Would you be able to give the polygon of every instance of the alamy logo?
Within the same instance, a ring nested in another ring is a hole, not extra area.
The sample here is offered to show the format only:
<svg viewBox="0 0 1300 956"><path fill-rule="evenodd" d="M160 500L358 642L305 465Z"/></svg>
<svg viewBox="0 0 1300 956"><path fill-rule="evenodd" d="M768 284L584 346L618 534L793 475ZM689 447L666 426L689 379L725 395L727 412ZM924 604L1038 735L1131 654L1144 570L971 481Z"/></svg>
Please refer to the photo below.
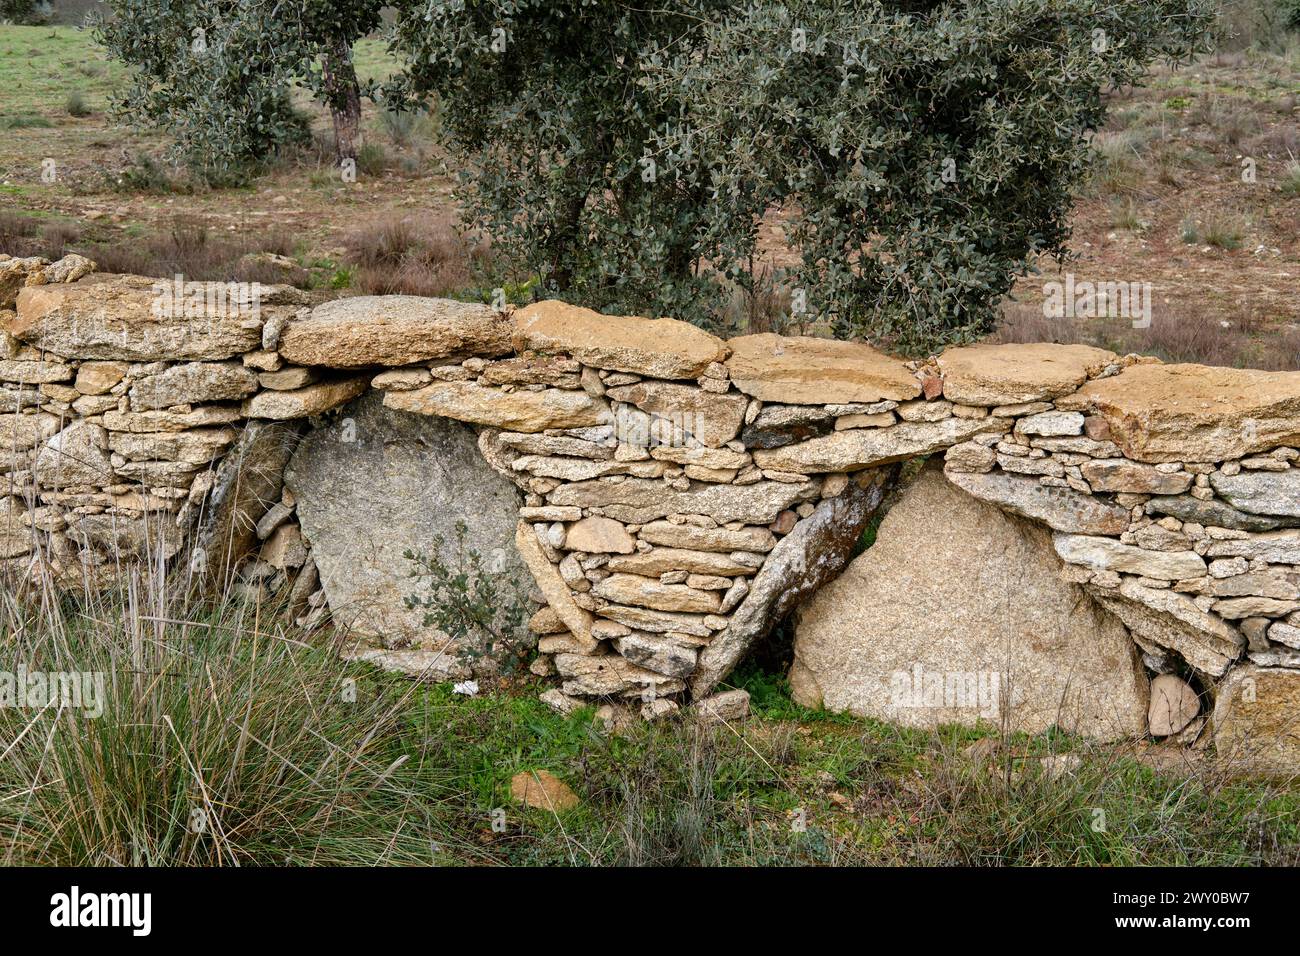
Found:
<svg viewBox="0 0 1300 956"><path fill-rule="evenodd" d="M0 708L41 710L48 708L83 711L85 717L93 719L103 715L105 703L105 681L103 672L46 672L29 670L21 664L15 672L0 671Z"/></svg>
<svg viewBox="0 0 1300 956"><path fill-rule="evenodd" d="M185 281L183 275L177 273L171 281L161 280L152 285L154 299L151 305L151 315L161 319L192 318L217 318L247 316L254 319L260 314L262 285L256 282L207 282Z"/></svg>
<svg viewBox="0 0 1300 956"><path fill-rule="evenodd" d="M1043 313L1046 318L1123 318L1131 320L1134 329L1150 328L1152 312L1152 291L1150 282L1077 281L1072 273L1066 273L1064 282L1054 280L1046 282L1043 287L1044 296Z"/></svg>
<svg viewBox="0 0 1300 956"><path fill-rule="evenodd" d="M88 927L130 927L136 937L149 936L151 931L151 893L82 893L75 884L68 893L58 893L51 897L50 925L54 927L65 928Z"/></svg>
<svg viewBox="0 0 1300 956"><path fill-rule="evenodd" d="M890 677L891 704L899 709L938 708L976 710L982 718L993 719L998 718L1001 693L1002 675L995 671L966 672L925 670L922 664L916 663L910 671L895 671Z"/></svg>

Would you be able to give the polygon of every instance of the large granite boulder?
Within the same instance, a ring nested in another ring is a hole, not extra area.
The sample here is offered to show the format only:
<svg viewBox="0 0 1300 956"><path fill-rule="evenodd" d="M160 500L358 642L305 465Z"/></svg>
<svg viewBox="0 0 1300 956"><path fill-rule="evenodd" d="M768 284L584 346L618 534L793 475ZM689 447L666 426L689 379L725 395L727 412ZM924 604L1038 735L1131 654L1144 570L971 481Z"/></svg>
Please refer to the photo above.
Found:
<svg viewBox="0 0 1300 956"><path fill-rule="evenodd" d="M480 456L474 430L459 422L387 409L380 394L369 394L345 407L330 424L314 429L302 440L286 471L286 484L297 500L298 517L312 553L335 622L386 650L425 651L419 655L387 654L375 659L388 664L409 658L431 676L446 677L466 673L458 648L447 646L447 636L423 625L423 611L406 609L405 598L426 591L411 574L417 566L403 555L408 551L431 554L435 537L444 539L440 554L449 565L456 567L457 521L467 525L466 544L481 553L490 569L516 574L521 582L529 580L514 545L520 495L513 484L496 473Z"/></svg>
<svg viewBox="0 0 1300 956"><path fill-rule="evenodd" d="M873 547L850 564L844 574L817 593L799 612L791 684L798 703L929 729L947 723L1006 722L1013 731L1040 732L1054 725L1106 741L1145 733L1149 685L1133 643L1122 625L1099 608L1078 586L1063 580L1048 531L964 494L933 467L924 470L883 520Z"/></svg>
<svg viewBox="0 0 1300 956"><path fill-rule="evenodd" d="M1246 772L1292 778L1300 771L1300 670L1254 666L1247 664L1233 670L1218 689L1213 724L1216 754L1225 767Z"/></svg>

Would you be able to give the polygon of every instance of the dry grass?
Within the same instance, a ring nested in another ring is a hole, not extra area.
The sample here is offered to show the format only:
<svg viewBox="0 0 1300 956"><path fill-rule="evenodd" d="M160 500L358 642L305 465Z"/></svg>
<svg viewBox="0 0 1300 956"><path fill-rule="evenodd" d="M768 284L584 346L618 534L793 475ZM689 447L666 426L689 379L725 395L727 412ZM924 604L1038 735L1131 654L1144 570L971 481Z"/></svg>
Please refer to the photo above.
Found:
<svg viewBox="0 0 1300 956"><path fill-rule="evenodd" d="M1123 354L1137 353L1157 356L1166 361L1281 371L1300 370L1300 329L1264 330L1256 311L1240 306L1235 313L1216 307L1182 307L1176 315L1156 311L1148 328L1136 330L1127 319L1058 319L1045 317L1040 305L1028 303L1007 303L994 340L1001 342L1046 342L1091 344Z"/></svg>
<svg viewBox="0 0 1300 956"><path fill-rule="evenodd" d="M200 219L178 216L167 228L136 242L97 243L86 248L85 254L97 261L100 271L162 277L180 274L193 281L223 281L228 280L284 282L284 273L240 261L245 255L264 252L291 257L297 244L287 232L273 230L256 237L229 238L213 233Z"/></svg>
<svg viewBox="0 0 1300 956"><path fill-rule="evenodd" d="M0 857L5 865L184 865L432 863L436 858L431 832L416 835L409 827L409 793L392 745L414 687L378 688L351 701L348 683L363 675L339 663L327 649L309 647L269 609L228 600L207 608L190 601L183 581L136 566L123 569L114 588L67 597L45 586L6 589L0 609L0 642L6 660L34 672L103 675L102 712L57 706L0 708Z"/></svg>
<svg viewBox="0 0 1300 956"><path fill-rule="evenodd" d="M491 265L491 254L486 242L460 234L446 216L425 224L410 216L391 216L352 231L345 239L346 262L353 270L352 288L363 293L435 296L463 293L482 278Z"/></svg>

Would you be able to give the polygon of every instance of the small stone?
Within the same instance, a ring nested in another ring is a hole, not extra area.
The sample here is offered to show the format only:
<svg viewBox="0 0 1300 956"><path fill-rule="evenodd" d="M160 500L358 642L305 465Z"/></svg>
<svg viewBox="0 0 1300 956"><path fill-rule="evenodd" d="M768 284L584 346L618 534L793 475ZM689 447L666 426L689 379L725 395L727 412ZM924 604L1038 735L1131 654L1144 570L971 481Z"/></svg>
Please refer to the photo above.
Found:
<svg viewBox="0 0 1300 956"><path fill-rule="evenodd" d="M571 550L592 553L631 554L635 549L635 542L624 526L619 522L607 517L588 517L575 522L568 529L565 545Z"/></svg>
<svg viewBox="0 0 1300 956"><path fill-rule="evenodd" d="M1043 412L1019 419L1016 424L1015 431L1022 434L1052 437L1082 435L1085 417L1077 412L1050 411Z"/></svg>
<svg viewBox="0 0 1300 956"><path fill-rule="evenodd" d="M1208 568L1210 576L1216 578L1226 578L1247 573L1250 564L1243 558L1237 558L1219 559L1211 561Z"/></svg>
<svg viewBox="0 0 1300 956"><path fill-rule="evenodd" d="M963 442L949 448L944 457L945 468L952 471L979 474L989 473L997 463L998 457L993 449L975 442Z"/></svg>
<svg viewBox="0 0 1300 956"><path fill-rule="evenodd" d="M922 421L929 422L935 422L953 416L953 403L946 400L929 401L922 399L898 403L897 414L901 420L915 422Z"/></svg>
<svg viewBox="0 0 1300 956"><path fill-rule="evenodd" d="M347 403L367 390L369 382L366 377L332 381L325 381L292 391L264 391L245 401L241 410L244 417L281 420L301 418L317 415Z"/></svg>
<svg viewBox="0 0 1300 956"><path fill-rule="evenodd" d="M1300 626L1279 622L1271 624L1268 630L1268 636L1271 640L1294 649L1300 649Z"/></svg>
<svg viewBox="0 0 1300 956"><path fill-rule="evenodd" d="M854 414L842 416L835 420L835 430L839 431L848 429L867 428L883 428L892 425L896 420L892 411L878 414Z"/></svg>
<svg viewBox="0 0 1300 956"><path fill-rule="evenodd" d="M793 511L787 510L781 512L776 519L769 527L772 532L776 534L783 535L789 534L793 529L798 520L798 515Z"/></svg>
<svg viewBox="0 0 1300 956"><path fill-rule="evenodd" d="M77 390L84 395L98 396L106 393L123 380L129 368L126 362L84 362L79 367L74 385Z"/></svg>
<svg viewBox="0 0 1300 956"><path fill-rule="evenodd" d="M290 517L292 510L281 502L276 502L257 523L256 532L258 539L264 541L270 537L272 533Z"/></svg>
<svg viewBox="0 0 1300 956"><path fill-rule="evenodd" d="M1151 682L1148 721L1151 734L1157 737L1169 736L1183 730L1200 712L1199 698L1194 689L1181 679L1171 674L1161 674Z"/></svg>
<svg viewBox="0 0 1300 956"><path fill-rule="evenodd" d="M692 711L699 719L726 722L745 719L748 715L750 707L750 692L740 689L735 689L715 693L693 704Z"/></svg>
<svg viewBox="0 0 1300 956"><path fill-rule="evenodd" d="M576 794L558 778L546 770L532 770L518 773L511 780L511 794L513 799L529 807L556 812L576 807L580 801Z"/></svg>

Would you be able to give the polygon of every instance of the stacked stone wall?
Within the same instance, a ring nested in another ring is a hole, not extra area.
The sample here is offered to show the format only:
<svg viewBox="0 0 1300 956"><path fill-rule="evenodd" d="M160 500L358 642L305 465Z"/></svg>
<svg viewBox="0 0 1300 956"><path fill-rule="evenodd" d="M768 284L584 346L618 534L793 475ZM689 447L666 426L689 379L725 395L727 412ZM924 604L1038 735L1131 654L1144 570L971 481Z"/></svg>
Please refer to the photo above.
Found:
<svg viewBox="0 0 1300 956"><path fill-rule="evenodd" d="M360 402L381 400L387 413L465 423L487 465L517 489L514 545L543 602L529 623L539 642L535 671L557 677L549 701L564 709L589 701L657 717L710 699L728 672L780 618L842 572L905 461L935 455L960 491L1048 530L1064 575L1124 626L1150 675L1182 673L1216 686L1260 672L1285 689L1300 677L1300 374L1173 365L1079 345L982 345L951 349L925 362L903 362L862 344L763 334L724 340L675 320L607 316L551 301L500 314L486 306L404 296L358 297L308 308L301 294L285 287L186 286L136 277L85 275L91 264L70 259L52 265L38 260L0 260L1 437L0 555L11 577L45 574L69 586L93 582L130 557L159 557L258 595L289 590L301 620L320 624L337 602L311 555L328 543L303 535L295 482L281 480L302 435L349 422ZM401 628L372 626L364 638L381 656L410 645ZM457 648L439 647L438 677L470 672L449 663ZM1227 728L1241 712L1228 707L1220 721Z"/></svg>

